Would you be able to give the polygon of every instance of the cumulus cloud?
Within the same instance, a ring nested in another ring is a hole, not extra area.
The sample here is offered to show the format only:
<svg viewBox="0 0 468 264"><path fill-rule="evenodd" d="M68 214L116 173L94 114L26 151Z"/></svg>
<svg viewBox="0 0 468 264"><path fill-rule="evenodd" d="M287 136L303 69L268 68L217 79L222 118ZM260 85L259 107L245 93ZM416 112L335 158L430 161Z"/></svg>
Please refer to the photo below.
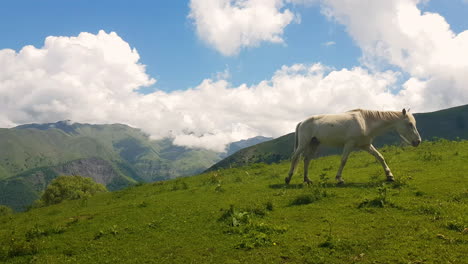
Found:
<svg viewBox="0 0 468 264"><path fill-rule="evenodd" d="M421 11L417 5L428 2L424 0L395 0L381 1L359 0L354 1L342 0L240 0L234 1L192 0L190 4L191 12L189 17L193 19L198 35L204 40L225 55L235 55L241 48L258 45L261 41L282 42L283 29L300 16L284 8L287 5L308 6L319 3L323 14L335 21L344 25L350 35L362 50L361 66L379 73L390 66L396 66L410 77L402 86L408 97L415 100L406 102L419 111L428 111L463 104L468 101L468 82L466 72L468 72L468 30L457 34L452 31L449 24L440 14ZM335 42L325 42L325 46L332 46Z"/></svg>
<svg viewBox="0 0 468 264"><path fill-rule="evenodd" d="M468 30L456 34L451 30L450 26L442 16L436 13L423 12L418 8L418 4L424 2L419 0L400 0L378 1L359 0L355 1L337 0L323 0L323 13L329 17L346 26L350 35L361 48L363 52L362 63L370 68L379 70L387 65L395 65L412 77L404 85L408 97L415 98L410 102L417 110L431 110L468 103L468 81L466 73L468 69Z"/></svg>
<svg viewBox="0 0 468 264"><path fill-rule="evenodd" d="M159 92L145 96L148 100L164 102L168 110L165 114L155 121L161 124L173 123L165 126L173 128L174 144L222 150L225 144L233 141L260 135L276 137L291 132L298 121L312 114L332 112L340 112L359 107L378 109L400 109L406 105L399 97L391 92L400 74L390 71L375 73L370 73L365 69L358 67L351 69L334 70L320 64L307 65L301 64L296 64L289 66L284 66L274 74L270 80L266 80L252 86L242 85L233 88L227 81L206 79L199 85L193 89L168 93Z"/></svg>
<svg viewBox="0 0 468 264"><path fill-rule="evenodd" d="M101 30L97 35L82 33L76 37L47 37L43 48L36 48L32 46L25 46L18 53L9 49L0 50L0 96L3 124L19 124L29 122L38 122L65 119L87 120L85 119L104 120L112 114L107 111L106 106L117 105L131 96L136 96L135 92L138 88L152 84L156 81L145 74L145 67L138 63L139 57L137 51L133 49L115 33L108 34Z"/></svg>
<svg viewBox="0 0 468 264"><path fill-rule="evenodd" d="M288 9L284 9L284 0L191 0L189 17L193 20L197 33L199 37L224 55L229 56L237 54L241 48L258 46L262 42L283 43L282 35L285 27L292 22L297 17Z"/></svg>
<svg viewBox="0 0 468 264"><path fill-rule="evenodd" d="M148 94L138 93L139 88L156 82L146 74L144 65L140 64L138 52L116 34L101 31L97 34L83 33L76 37L48 37L41 48L26 46L18 52L11 50L0 50L0 102L0 125L9 127L20 124L35 122L54 122L59 120L70 119L76 122L101 123L122 123L141 128L155 139L170 137L174 139L174 143L183 146L205 148L220 151L230 142L259 135L279 136L292 131L299 120L311 114L343 111L357 107L384 109L401 106L397 96L392 94L392 88L397 80L399 74L391 71L371 73L362 68L334 70L321 64L283 66L270 79L251 86L243 85L234 87L223 78L228 74L220 74L214 79L207 79L194 88L183 91L164 92L158 91Z"/></svg>

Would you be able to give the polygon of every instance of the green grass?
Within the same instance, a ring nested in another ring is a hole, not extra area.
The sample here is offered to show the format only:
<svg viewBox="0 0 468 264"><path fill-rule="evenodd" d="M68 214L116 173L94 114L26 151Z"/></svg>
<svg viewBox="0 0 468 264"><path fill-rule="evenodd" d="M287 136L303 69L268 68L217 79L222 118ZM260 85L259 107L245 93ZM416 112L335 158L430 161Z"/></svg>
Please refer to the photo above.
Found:
<svg viewBox="0 0 468 264"><path fill-rule="evenodd" d="M386 147L382 151L397 181L386 184L382 168L368 153L352 153L344 172L345 186L336 186L333 179L339 164L339 157L331 156L312 161L310 178L315 182L311 185L302 185L302 170L297 171L288 187L283 184L289 166L287 162L272 165L256 164L246 167L216 171L197 176L150 184L144 184L116 192L101 194L85 200L69 201L58 205L35 209L24 213L0 215L0 261L7 263L246 263L464 263L468 249L467 229L468 193L467 187L468 155L468 141L425 142L418 148Z"/></svg>

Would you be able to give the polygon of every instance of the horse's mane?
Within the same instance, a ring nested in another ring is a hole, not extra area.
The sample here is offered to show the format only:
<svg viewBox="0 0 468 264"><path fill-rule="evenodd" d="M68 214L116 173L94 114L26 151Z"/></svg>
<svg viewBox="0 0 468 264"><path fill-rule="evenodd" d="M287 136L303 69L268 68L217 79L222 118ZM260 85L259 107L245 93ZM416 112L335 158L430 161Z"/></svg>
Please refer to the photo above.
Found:
<svg viewBox="0 0 468 264"><path fill-rule="evenodd" d="M367 120L378 120L391 121L399 119L402 117L402 113L399 111L382 111L372 110L358 109L354 109L347 112L360 112L363 117Z"/></svg>

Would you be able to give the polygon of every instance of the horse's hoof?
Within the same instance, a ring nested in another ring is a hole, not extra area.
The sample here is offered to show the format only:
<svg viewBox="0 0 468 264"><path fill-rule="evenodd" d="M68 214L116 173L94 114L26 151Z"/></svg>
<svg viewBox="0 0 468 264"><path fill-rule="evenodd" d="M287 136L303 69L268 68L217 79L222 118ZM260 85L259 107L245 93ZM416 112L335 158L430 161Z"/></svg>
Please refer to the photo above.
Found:
<svg viewBox="0 0 468 264"><path fill-rule="evenodd" d="M309 184L307 185L312 184L312 181L310 179L306 179L308 180L304 180L304 184Z"/></svg>
<svg viewBox="0 0 468 264"><path fill-rule="evenodd" d="M394 182L395 180L393 176L389 176L391 177L387 177L387 181L390 182Z"/></svg>
<svg viewBox="0 0 468 264"><path fill-rule="evenodd" d="M338 176L334 178L337 180L337 184L339 185L343 185L345 182L341 176Z"/></svg>
<svg viewBox="0 0 468 264"><path fill-rule="evenodd" d="M285 184L289 185L290 181L290 180L287 176L285 179Z"/></svg>

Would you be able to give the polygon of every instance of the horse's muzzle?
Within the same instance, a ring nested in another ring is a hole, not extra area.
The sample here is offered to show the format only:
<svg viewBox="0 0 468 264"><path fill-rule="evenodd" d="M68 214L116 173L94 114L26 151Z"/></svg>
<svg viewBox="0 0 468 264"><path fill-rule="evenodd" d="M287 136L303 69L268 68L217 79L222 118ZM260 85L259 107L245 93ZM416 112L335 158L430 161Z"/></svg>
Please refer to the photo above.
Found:
<svg viewBox="0 0 468 264"><path fill-rule="evenodd" d="M421 142L421 140L419 139L417 140L412 141L412 145L413 147L417 147Z"/></svg>

